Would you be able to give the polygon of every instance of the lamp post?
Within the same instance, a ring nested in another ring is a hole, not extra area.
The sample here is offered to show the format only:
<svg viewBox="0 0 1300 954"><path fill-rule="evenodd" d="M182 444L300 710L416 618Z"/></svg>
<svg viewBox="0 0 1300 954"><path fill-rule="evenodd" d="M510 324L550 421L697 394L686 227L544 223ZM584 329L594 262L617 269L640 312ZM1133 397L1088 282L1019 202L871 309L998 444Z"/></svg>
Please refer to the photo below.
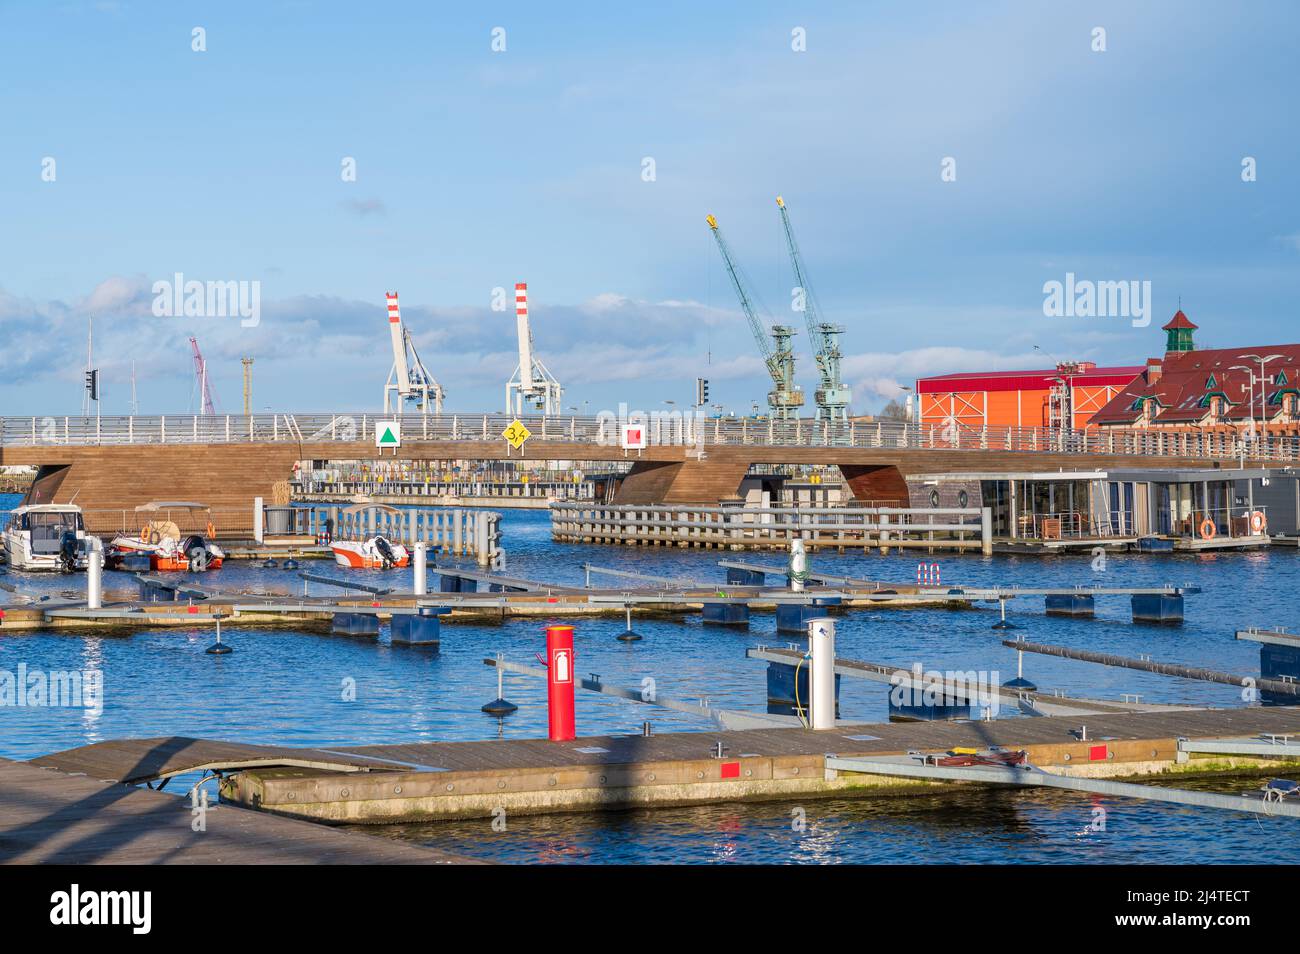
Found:
<svg viewBox="0 0 1300 954"><path fill-rule="evenodd" d="M1282 359L1285 355L1275 354L1264 356L1256 354L1243 354L1242 358L1258 361L1260 369L1259 375L1260 385L1261 431L1261 441L1266 444L1267 432L1266 385L1266 377L1265 366L1269 361Z"/></svg>
<svg viewBox="0 0 1300 954"><path fill-rule="evenodd" d="M1247 404L1248 408L1248 432L1251 438L1254 439L1254 420L1253 415L1255 375L1254 369L1246 365L1231 366L1228 370L1244 371L1248 376L1249 396ZM1244 466L1244 440L1243 447L1242 466Z"/></svg>

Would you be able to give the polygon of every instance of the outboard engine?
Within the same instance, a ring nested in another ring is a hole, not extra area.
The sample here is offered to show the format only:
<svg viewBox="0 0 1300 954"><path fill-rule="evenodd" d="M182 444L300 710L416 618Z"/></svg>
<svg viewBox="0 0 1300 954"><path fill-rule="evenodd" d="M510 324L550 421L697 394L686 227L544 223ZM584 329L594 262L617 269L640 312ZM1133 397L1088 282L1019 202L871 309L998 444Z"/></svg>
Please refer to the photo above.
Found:
<svg viewBox="0 0 1300 954"><path fill-rule="evenodd" d="M182 545L182 551L187 555L190 572L205 572L208 565L208 552L205 540L202 536L195 534L185 538Z"/></svg>
<svg viewBox="0 0 1300 954"><path fill-rule="evenodd" d="M376 536L374 539L375 546L381 557L384 569L390 569L396 564L397 559L390 543L383 536Z"/></svg>
<svg viewBox="0 0 1300 954"><path fill-rule="evenodd" d="M80 543L74 530L64 530L61 535L57 561L60 572L65 573L71 573L75 571L78 553L80 548Z"/></svg>

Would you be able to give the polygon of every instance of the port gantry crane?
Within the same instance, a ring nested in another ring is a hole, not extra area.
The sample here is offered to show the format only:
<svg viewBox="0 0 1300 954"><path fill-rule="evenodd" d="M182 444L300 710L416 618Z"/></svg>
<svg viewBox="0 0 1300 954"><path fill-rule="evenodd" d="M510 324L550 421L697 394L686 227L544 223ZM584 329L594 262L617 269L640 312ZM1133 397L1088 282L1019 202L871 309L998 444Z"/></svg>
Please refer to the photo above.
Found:
<svg viewBox="0 0 1300 954"><path fill-rule="evenodd" d="M842 383L840 365L842 355L838 345L839 336L845 327L820 320L812 288L808 281L801 254L793 232L787 208L781 196L776 196L776 203L780 211L789 253L805 314L809 336L819 376L819 386L814 395L817 420L833 423L843 423L847 421L851 390Z"/></svg>
<svg viewBox="0 0 1300 954"><path fill-rule="evenodd" d="M527 284L520 282L515 287L519 364L506 386L506 414L522 415L526 406L542 412L544 416L557 416L563 413L563 387L536 355L528 311Z"/></svg>
<svg viewBox="0 0 1300 954"><path fill-rule="evenodd" d="M715 216L711 214L705 217L715 239L747 320L773 383L773 388L768 395L768 403L775 418L779 420L793 420L798 418L798 410L804 403L804 394L794 380L794 356L789 339L796 333L796 329L788 325L772 324L769 329L775 346L770 345L755 311L752 301L720 230Z"/></svg>
<svg viewBox="0 0 1300 954"><path fill-rule="evenodd" d="M414 402L419 410L427 415L431 400L435 415L442 415L445 394L442 387L425 368L416 350L410 333L402 321L397 292L386 292L386 299L394 361L384 392L384 413L402 413L406 401Z"/></svg>

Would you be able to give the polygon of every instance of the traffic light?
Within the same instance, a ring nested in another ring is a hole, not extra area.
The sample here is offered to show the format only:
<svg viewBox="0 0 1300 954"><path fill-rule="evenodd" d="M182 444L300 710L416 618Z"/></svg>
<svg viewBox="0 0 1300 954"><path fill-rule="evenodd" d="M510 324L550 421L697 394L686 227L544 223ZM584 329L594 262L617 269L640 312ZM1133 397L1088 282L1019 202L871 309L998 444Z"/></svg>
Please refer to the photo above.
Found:
<svg viewBox="0 0 1300 954"><path fill-rule="evenodd" d="M99 399L98 388L98 377L99 373L98 369L85 371L85 388L89 392L90 400L96 401Z"/></svg>
<svg viewBox="0 0 1300 954"><path fill-rule="evenodd" d="M697 378L696 397L696 405L701 407L709 405L709 383L707 379L701 378Z"/></svg>

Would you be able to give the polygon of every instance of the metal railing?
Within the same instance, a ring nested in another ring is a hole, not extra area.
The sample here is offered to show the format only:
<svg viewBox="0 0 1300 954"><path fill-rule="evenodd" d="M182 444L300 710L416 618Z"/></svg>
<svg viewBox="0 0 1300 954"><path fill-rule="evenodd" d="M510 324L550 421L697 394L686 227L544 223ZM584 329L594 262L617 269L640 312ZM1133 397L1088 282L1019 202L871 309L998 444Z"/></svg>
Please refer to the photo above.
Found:
<svg viewBox="0 0 1300 954"><path fill-rule="evenodd" d="M958 426L891 421L830 423L810 420L783 421L743 418L697 418L677 412L652 412L643 421L647 447L771 446L957 450L1000 450L1087 455L1092 454L1284 461L1300 460L1300 435L1271 434L1247 440L1234 432L1096 428L1081 430L1039 427L971 429ZM426 415L324 414L270 414L247 415L178 415L111 417L0 417L0 446L130 445L241 443L374 443L376 421L400 420L402 441L504 441L503 432L515 417L499 413ZM533 440L619 448L622 423L609 413L591 417L521 417Z"/></svg>
<svg viewBox="0 0 1300 954"><path fill-rule="evenodd" d="M1194 509L1184 517L1176 518L1166 509L1161 510L1159 516L1159 532L1165 535L1210 540L1216 537L1225 537L1231 539L1250 537L1267 538L1267 510L1265 506L1232 505L1224 507Z"/></svg>

